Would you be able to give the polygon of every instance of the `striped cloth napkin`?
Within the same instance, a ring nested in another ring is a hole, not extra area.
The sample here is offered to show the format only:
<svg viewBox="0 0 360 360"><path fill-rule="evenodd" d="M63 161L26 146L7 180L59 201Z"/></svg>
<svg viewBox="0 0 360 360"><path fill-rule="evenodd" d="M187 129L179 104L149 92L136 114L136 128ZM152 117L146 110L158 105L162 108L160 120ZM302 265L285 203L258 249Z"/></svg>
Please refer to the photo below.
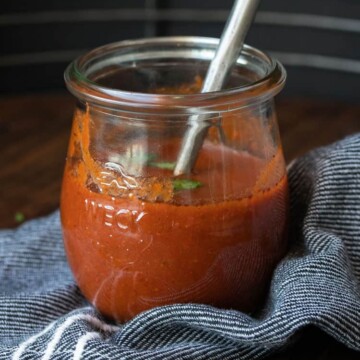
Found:
<svg viewBox="0 0 360 360"><path fill-rule="evenodd" d="M284 346L299 329L312 324L349 347L360 351L360 135L348 138L327 148L321 148L294 162L289 170L292 201L291 250L275 270L265 308L256 319L238 311L220 309L203 305L176 305L158 308L144 313L125 324L116 325L108 323L85 301L75 284L67 264L63 249L58 211L49 217L27 222L15 230L2 230L0 236L0 359L176 359L258 359Z"/></svg>

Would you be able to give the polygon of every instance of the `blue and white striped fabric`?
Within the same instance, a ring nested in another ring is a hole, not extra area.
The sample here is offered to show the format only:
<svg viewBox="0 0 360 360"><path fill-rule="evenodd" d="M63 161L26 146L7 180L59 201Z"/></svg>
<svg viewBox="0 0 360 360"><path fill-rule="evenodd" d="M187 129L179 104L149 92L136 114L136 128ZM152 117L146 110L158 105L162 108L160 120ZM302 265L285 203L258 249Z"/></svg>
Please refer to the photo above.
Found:
<svg viewBox="0 0 360 360"><path fill-rule="evenodd" d="M177 305L159 308L142 314L126 324L118 325L107 323L86 302L75 285L66 261L62 245L58 211L47 218L27 222L16 230L4 230L0 232L0 359L223 359L258 359L285 345L292 335L305 326L311 324L321 329L349 347L360 351L360 134L346 139L329 147L317 150L293 163L290 169L290 179L292 202L291 248L289 254L279 265L274 274L266 305L256 319L237 311L224 310L202 305Z"/></svg>

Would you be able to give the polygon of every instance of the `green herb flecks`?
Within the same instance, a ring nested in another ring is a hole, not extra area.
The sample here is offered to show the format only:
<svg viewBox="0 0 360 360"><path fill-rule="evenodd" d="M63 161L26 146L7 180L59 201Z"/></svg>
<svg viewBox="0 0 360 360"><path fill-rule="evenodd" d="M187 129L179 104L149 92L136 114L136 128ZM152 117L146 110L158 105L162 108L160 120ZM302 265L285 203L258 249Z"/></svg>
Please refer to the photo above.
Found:
<svg viewBox="0 0 360 360"><path fill-rule="evenodd" d="M134 154L136 155L131 156L126 159L129 163L130 162L137 164L145 165L149 164L156 159L157 156L154 154Z"/></svg>
<svg viewBox="0 0 360 360"><path fill-rule="evenodd" d="M175 169L176 164L175 162L161 161L157 161L158 155L150 153L137 153L139 154L134 154L122 156L117 156L116 162L118 162L128 169L129 172L136 173L140 171L143 166L147 166L154 167L165 170L169 170L171 171ZM174 191L188 190L192 190L200 187L204 185L200 181L188 179L179 179L177 178L172 180L173 187Z"/></svg>
<svg viewBox="0 0 360 360"><path fill-rule="evenodd" d="M131 164L138 165L147 165L154 161L155 160L157 156L155 154L141 153L134 154L116 155L113 159L114 162L119 163L123 165L127 165Z"/></svg>
<svg viewBox="0 0 360 360"><path fill-rule="evenodd" d="M24 214L20 212L16 212L14 216L15 221L18 223L20 223L24 222L25 218L25 215Z"/></svg>
<svg viewBox="0 0 360 360"><path fill-rule="evenodd" d="M199 181L188 179L174 179L173 181L173 185L174 191L187 190L192 190L201 187L203 184Z"/></svg>
<svg viewBox="0 0 360 360"><path fill-rule="evenodd" d="M141 174L144 166L147 166L156 159L156 155L143 152L139 151L140 152L128 153L121 155L113 155L110 159L110 166L114 165L115 169L119 165L126 169L129 174Z"/></svg>
<svg viewBox="0 0 360 360"><path fill-rule="evenodd" d="M153 167L156 167L161 169L170 170L174 170L176 164L171 162L150 162L149 165Z"/></svg>

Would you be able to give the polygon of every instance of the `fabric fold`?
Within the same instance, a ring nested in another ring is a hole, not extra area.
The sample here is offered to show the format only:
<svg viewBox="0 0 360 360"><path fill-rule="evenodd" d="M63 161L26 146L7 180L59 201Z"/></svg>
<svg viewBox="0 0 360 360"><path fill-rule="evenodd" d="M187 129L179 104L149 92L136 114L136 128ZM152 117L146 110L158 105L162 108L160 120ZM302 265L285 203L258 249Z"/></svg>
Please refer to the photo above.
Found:
<svg viewBox="0 0 360 360"><path fill-rule="evenodd" d="M351 349L360 350L360 135L356 135L324 148L320 148L293 162L289 170L291 202L290 247L287 255L276 268L264 307L254 317L232 310L218 309L210 306L190 304L165 306L145 312L125 324L111 324L101 317L85 300L76 286L67 264L63 248L59 215L58 211L47 217L27 222L17 229L0 231L0 359L223 359L257 359L283 347L301 329L309 325L314 325Z"/></svg>

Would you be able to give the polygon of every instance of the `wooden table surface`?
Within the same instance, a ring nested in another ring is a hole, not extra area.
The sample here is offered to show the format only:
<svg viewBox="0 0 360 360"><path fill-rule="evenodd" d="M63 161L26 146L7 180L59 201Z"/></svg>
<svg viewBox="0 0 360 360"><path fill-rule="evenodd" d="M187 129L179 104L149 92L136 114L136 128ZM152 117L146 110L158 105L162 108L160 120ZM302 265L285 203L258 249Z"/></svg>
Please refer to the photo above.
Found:
<svg viewBox="0 0 360 360"><path fill-rule="evenodd" d="M42 94L23 96L2 97L0 103L0 228L17 226L16 214L21 213L27 219L45 215L58 208L60 187L74 104L74 100L70 95L60 93L56 94ZM360 131L360 105L305 99L280 99L277 103L280 130L286 159L289 161L315 147L328 144L350 134ZM287 351L274 355L271 359L291 360L310 359L322 360L339 359L345 360L360 359L360 354L349 350L316 329L307 329Z"/></svg>

